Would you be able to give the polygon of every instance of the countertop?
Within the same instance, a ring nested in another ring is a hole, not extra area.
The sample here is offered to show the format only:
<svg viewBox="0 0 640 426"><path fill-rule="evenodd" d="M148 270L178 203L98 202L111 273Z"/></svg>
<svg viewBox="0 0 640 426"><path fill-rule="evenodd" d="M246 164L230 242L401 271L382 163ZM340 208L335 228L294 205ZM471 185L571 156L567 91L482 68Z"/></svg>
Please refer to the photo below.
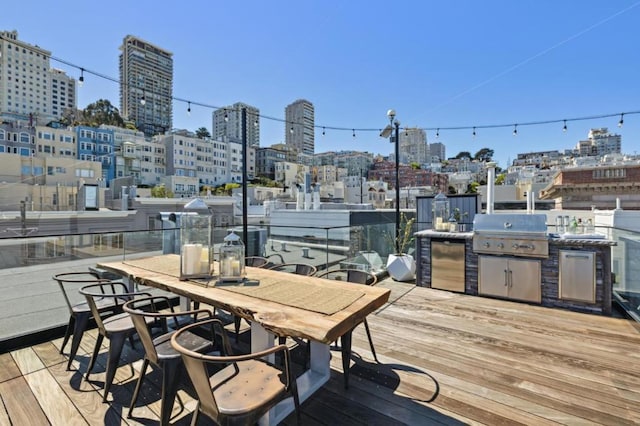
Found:
<svg viewBox="0 0 640 426"><path fill-rule="evenodd" d="M600 246L614 246L618 244L615 241L604 238L596 238L585 236L581 238L580 234L573 235L569 238L563 238L562 236L555 234L549 234L549 242L552 244L568 246L583 246L587 245ZM436 238L455 239L472 239L474 234L473 232L446 232L430 230L424 230L415 233L416 237Z"/></svg>

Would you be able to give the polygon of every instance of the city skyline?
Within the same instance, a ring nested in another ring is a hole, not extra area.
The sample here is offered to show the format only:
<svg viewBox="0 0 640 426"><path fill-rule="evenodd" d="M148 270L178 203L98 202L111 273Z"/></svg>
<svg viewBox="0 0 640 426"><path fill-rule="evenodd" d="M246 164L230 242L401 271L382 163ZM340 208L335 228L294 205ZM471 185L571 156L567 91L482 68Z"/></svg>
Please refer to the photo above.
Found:
<svg viewBox="0 0 640 426"><path fill-rule="evenodd" d="M119 14L118 2L103 11L81 2L65 1L55 7L74 11L74 26L50 28L46 23L52 10L47 6L28 7L9 4L0 19L1 30L17 30L21 40L52 52L53 57L112 78L118 75L118 46L127 33L174 53L174 97L192 102L189 115L187 102L173 101L174 127L195 130L201 126L211 130L211 108L196 104L221 107L241 101L261 109L261 146L284 142L284 107L302 97L315 106L315 152L350 149L388 155L394 147L377 135L388 122L386 110L393 107L403 127L437 128L478 126L475 138L470 129L436 131L427 129L427 141L445 143L448 157L465 150L473 153L485 147L495 150L495 158L503 168L521 152L568 149L587 137L590 128L606 127L622 136L622 152L632 154L640 147L640 115L625 116L623 128L616 127L620 116L592 120L568 121L566 133L562 131L563 123L517 127L518 135L513 137L511 123L569 119L638 110L639 88L633 82L639 66L634 54L635 24L640 14L639 2L625 1L609 4L593 1L582 2L579 7L547 1L525 4L495 1L478 4L466 0L444 5L407 1L390 8L383 2L307 4L290 7L286 1L276 7L253 1L244 6L229 4L216 8L215 26L211 27L209 5L198 1L189 8L155 8L148 4L127 5L127 14ZM102 98L118 106L118 84L85 71L83 87L78 89L78 108ZM50 64L77 78L81 71L52 59ZM482 129L482 125L506 124L504 128ZM322 136L322 126L345 128L341 131L328 129ZM107 25L95 26L95 19ZM245 31L234 31L239 24Z"/></svg>

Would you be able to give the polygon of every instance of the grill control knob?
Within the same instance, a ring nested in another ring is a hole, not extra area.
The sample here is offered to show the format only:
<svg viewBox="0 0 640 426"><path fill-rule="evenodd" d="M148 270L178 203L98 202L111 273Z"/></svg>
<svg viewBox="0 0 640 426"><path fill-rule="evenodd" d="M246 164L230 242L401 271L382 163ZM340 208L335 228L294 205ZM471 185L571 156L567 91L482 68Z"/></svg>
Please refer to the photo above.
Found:
<svg viewBox="0 0 640 426"><path fill-rule="evenodd" d="M501 249L505 248L504 247L504 244L501 242L497 244L497 247Z"/></svg>
<svg viewBox="0 0 640 426"><path fill-rule="evenodd" d="M490 247L490 243L487 241L486 240L483 244L483 245L485 248L489 248Z"/></svg>
<svg viewBox="0 0 640 426"><path fill-rule="evenodd" d="M518 243L514 243L512 246L512 249L516 249L520 248L520 245Z"/></svg>

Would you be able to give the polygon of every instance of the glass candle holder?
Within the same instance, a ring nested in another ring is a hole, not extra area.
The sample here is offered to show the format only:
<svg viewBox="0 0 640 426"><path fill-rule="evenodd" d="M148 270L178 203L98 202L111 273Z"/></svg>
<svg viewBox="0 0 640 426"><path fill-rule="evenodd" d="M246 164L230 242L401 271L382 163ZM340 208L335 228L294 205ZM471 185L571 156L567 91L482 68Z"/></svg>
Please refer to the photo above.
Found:
<svg viewBox="0 0 640 426"><path fill-rule="evenodd" d="M220 248L220 272L219 281L242 281L245 276L245 263L244 259L245 253L245 247L240 237L232 231L223 239L223 244Z"/></svg>
<svg viewBox="0 0 640 426"><path fill-rule="evenodd" d="M185 280L196 278L210 278L213 273L213 251L212 226L213 220L212 215L207 205L202 199L196 198L185 205L183 211L181 218L180 237L180 279Z"/></svg>

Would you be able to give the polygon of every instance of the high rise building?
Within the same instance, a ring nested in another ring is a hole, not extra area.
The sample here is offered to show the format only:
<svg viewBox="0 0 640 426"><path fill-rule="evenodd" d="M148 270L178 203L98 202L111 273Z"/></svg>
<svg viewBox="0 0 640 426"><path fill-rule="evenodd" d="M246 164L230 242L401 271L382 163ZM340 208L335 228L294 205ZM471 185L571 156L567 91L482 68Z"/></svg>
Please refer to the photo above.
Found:
<svg viewBox="0 0 640 426"><path fill-rule="evenodd" d="M212 136L214 140L231 140L237 142L242 142L242 108L246 109L247 113L247 146L260 147L260 127L259 116L260 112L258 108L239 102L232 105L218 109L213 112Z"/></svg>
<svg viewBox="0 0 640 426"><path fill-rule="evenodd" d="M417 164L421 165L427 162L427 138L425 130L418 128L405 128L399 133L400 147L400 163L405 164L417 163Z"/></svg>
<svg viewBox="0 0 640 426"><path fill-rule="evenodd" d="M36 46L18 40L18 31L0 31L0 116L11 121L23 121L31 125L42 124L61 118L66 109L75 110L77 106L76 85L75 79L68 77L64 71L50 68L50 62L51 52Z"/></svg>
<svg viewBox="0 0 640 426"><path fill-rule="evenodd" d="M315 123L314 114L314 107L312 103L304 99L300 99L285 107L285 141L286 145L292 146L300 152L312 155L314 154Z"/></svg>
<svg viewBox="0 0 640 426"><path fill-rule="evenodd" d="M440 162L446 160L445 151L445 144L438 142L434 143L430 143L428 148L429 152L428 157L428 162Z"/></svg>
<svg viewBox="0 0 640 426"><path fill-rule="evenodd" d="M120 77L120 109L124 118L133 121L138 129L143 131L148 136L164 133L172 128L172 98L173 64L172 53L134 36L126 35L120 48L121 52L119 59Z"/></svg>

